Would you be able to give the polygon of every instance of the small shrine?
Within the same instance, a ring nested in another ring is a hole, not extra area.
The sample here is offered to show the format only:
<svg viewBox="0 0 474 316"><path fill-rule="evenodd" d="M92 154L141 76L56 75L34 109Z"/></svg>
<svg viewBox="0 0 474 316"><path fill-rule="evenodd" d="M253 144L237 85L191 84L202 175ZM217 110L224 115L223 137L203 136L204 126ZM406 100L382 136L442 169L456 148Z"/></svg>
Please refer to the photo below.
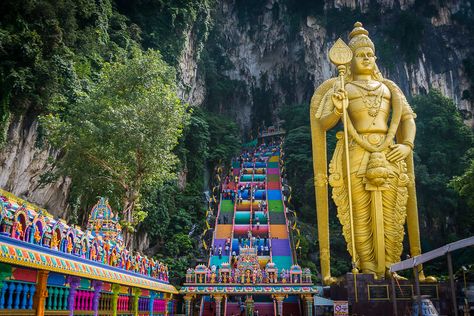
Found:
<svg viewBox="0 0 474 316"><path fill-rule="evenodd" d="M243 284L247 285L258 284L312 284L310 269L306 268L304 270L297 264L292 265L289 270L282 269L280 273L276 264L270 261L262 269L258 260L257 250L252 247L245 246L240 249L240 254L236 259L236 267L234 268L227 262L222 263L220 267L213 266L208 267L203 264L199 264L194 268L188 268L186 274L186 284Z"/></svg>
<svg viewBox="0 0 474 316"><path fill-rule="evenodd" d="M118 215L114 215L107 200L105 198L101 198L98 202L92 209L90 214L88 218L88 222L86 227L87 231L91 231L92 237L101 236L103 240L108 241L112 241L121 246L123 242L122 230L119 221Z"/></svg>

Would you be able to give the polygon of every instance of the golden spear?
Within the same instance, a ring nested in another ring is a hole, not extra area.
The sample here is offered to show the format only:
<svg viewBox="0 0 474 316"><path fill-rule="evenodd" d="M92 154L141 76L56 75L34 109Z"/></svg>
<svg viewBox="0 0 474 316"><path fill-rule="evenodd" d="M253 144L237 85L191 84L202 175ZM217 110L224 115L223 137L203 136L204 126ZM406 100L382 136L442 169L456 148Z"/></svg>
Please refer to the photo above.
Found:
<svg viewBox="0 0 474 316"><path fill-rule="evenodd" d="M347 98L343 98L343 114L344 136L344 140L347 175L348 196L349 204L350 227L351 231L352 259L352 271L354 274L358 272L356 265L356 253L354 235L353 213L352 196L352 190L350 174L349 149L347 123L347 108L348 102ZM351 62L353 56L352 51L343 40L339 38L331 48L329 51L329 58L331 62L337 66L342 91L344 89L344 76L346 72L346 65Z"/></svg>

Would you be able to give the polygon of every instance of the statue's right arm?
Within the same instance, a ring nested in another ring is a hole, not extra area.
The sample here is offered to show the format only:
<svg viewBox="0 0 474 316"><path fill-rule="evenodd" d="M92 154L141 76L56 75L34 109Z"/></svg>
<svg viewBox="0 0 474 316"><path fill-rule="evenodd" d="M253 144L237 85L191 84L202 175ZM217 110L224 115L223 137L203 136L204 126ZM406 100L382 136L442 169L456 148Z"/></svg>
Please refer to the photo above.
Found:
<svg viewBox="0 0 474 316"><path fill-rule="evenodd" d="M326 95L323 101L325 103L323 112L319 120L320 125L324 130L328 130L335 126L339 121L341 117L342 113L340 113L334 105L331 97L332 93L332 88Z"/></svg>

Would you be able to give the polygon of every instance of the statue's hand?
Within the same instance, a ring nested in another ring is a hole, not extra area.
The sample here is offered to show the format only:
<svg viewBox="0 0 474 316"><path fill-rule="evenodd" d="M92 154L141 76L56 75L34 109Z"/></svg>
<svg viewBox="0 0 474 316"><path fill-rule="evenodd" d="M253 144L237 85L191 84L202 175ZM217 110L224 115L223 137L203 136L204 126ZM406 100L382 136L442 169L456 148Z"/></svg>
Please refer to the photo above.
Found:
<svg viewBox="0 0 474 316"><path fill-rule="evenodd" d="M391 162L398 162L404 159L410 154L411 150L411 149L408 145L400 144L395 144L390 146L391 150L387 156L387 159Z"/></svg>
<svg viewBox="0 0 474 316"><path fill-rule="evenodd" d="M338 89L337 91L333 93L331 97L332 99L332 101L337 111L337 112L342 113L343 107L346 108L347 108L348 104L348 100L347 93L346 91L342 89Z"/></svg>

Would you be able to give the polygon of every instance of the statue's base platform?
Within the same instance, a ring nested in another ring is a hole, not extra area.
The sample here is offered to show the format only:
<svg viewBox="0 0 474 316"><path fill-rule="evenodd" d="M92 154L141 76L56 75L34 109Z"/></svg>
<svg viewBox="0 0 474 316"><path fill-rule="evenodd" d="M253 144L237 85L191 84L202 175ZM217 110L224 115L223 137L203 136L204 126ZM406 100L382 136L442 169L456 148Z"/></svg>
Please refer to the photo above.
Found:
<svg viewBox="0 0 474 316"><path fill-rule="evenodd" d="M351 315L364 315L368 316L375 315L395 315L394 310L392 280L375 280L373 274L357 274L354 279L354 274L348 273L340 284L330 286L330 299L337 301L348 301ZM429 297L438 311L442 315L452 315L452 304L450 300L450 290L448 283L420 283L420 293ZM395 281L395 293L398 315L409 315L413 304L413 300L416 295L416 288L414 280L400 281Z"/></svg>

